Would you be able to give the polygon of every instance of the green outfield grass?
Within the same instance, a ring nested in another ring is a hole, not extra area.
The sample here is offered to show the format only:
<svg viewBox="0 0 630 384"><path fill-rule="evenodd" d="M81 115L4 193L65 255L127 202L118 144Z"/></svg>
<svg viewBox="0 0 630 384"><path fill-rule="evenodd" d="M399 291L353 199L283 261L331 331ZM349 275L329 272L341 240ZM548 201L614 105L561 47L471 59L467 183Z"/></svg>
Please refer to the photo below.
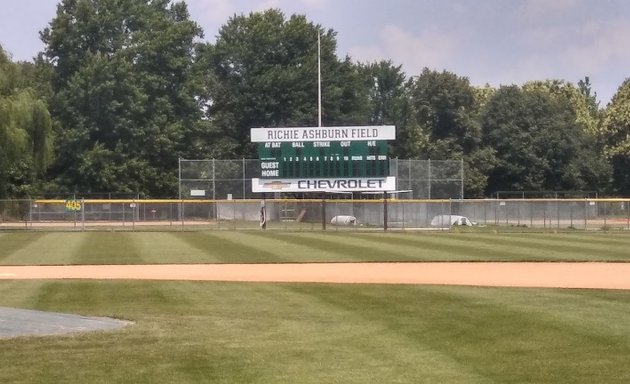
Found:
<svg viewBox="0 0 630 384"><path fill-rule="evenodd" d="M0 340L0 383L64 382L69 383L459 383L628 383L630 376L626 361L630 353L630 292L622 291L334 284L291 284L192 282L92 281L4 281L0 281L0 306L35 309L132 320L135 324L118 331ZM375 233L242 231L232 232L0 232L0 265L56 264L290 262L325 261L379 261L530 260L629 261L630 234L622 233L424 233Z"/></svg>
<svg viewBox="0 0 630 384"><path fill-rule="evenodd" d="M437 232L420 233L416 232L289 232L253 231L134 232L0 232L0 265L69 264L126 264L171 263L348 262L368 261L630 261L630 233L617 232L517 233L470 232L453 233Z"/></svg>
<svg viewBox="0 0 630 384"><path fill-rule="evenodd" d="M408 286L183 282L2 281L0 285L0 305L131 319L135 324L121 330L64 336L0 340L0 383L60 382L68 383L467 383L627 383L630 379L627 361L630 351L630 293L617 291Z"/></svg>

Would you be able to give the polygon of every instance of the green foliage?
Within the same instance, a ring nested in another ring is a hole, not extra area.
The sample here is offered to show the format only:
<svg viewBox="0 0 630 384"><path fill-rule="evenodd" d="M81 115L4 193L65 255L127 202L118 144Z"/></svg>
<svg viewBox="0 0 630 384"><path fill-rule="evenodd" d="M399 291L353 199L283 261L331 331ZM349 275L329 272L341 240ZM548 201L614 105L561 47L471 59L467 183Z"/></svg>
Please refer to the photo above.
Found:
<svg viewBox="0 0 630 384"><path fill-rule="evenodd" d="M412 129L417 129L415 141L422 144L414 147L415 153L406 154L412 157L439 159L463 158L465 165L465 197L482 197L486 188L488 173L495 163L494 149L482 147L481 128L479 124L479 115L483 101L492 93L491 89L481 90L471 86L468 79L446 71L439 72L426 69L412 82L411 98L417 126L412 125Z"/></svg>
<svg viewBox="0 0 630 384"><path fill-rule="evenodd" d="M200 85L194 82L193 56L195 48L194 39L202 36L200 28L190 20L185 3L171 3L165 0L155 1L65 0L58 6L57 15L41 35L46 45L44 60L52 69L52 86L54 94L51 101L53 113L60 122L57 141L59 156L52 173L65 188L88 192L93 191L135 192L145 195L164 196L175 195L177 159L194 151L193 145L201 132L198 128L199 110L195 95Z"/></svg>
<svg viewBox="0 0 630 384"><path fill-rule="evenodd" d="M594 96L590 96L590 83L587 77L585 82L581 82L580 89L574 85L560 80L533 81L525 83L522 87L524 91L541 91L547 93L553 98L557 98L569 102L575 114L576 123L580 124L587 134L594 136L598 135L597 103L595 105Z"/></svg>
<svg viewBox="0 0 630 384"><path fill-rule="evenodd" d="M229 157L255 157L255 147L249 143L249 129L253 127L316 126L318 119L317 92L317 37L321 35L322 109L322 125L343 125L367 123L367 90L358 67L347 60L339 61L336 56L335 32L307 21L305 17L294 15L287 19L279 10L272 9L267 11L233 16L221 27L215 44L206 46L201 52L201 61L207 68L206 76L207 92L203 97L208 105L207 117L211 124L215 142L210 150L213 155Z"/></svg>
<svg viewBox="0 0 630 384"><path fill-rule="evenodd" d="M51 118L46 105L37 95L33 89L27 86L27 77L23 74L21 65L11 62L0 46L0 198L8 196L23 196L30 193L29 187L35 180L50 164L52 160L52 125Z"/></svg>
<svg viewBox="0 0 630 384"><path fill-rule="evenodd" d="M594 142L594 138L576 118L576 110L571 97L574 93L551 92L546 84L531 83L521 88L515 86L501 87L488 102L482 117L485 142L495 150L498 161L490 177L488 191L507 190L597 190L606 185L609 173L608 166Z"/></svg>
<svg viewBox="0 0 630 384"><path fill-rule="evenodd" d="M561 80L531 81L513 88L472 87L468 79L447 71L422 70L419 76L407 77L400 66L388 61L360 64L336 55L336 33L295 14L289 17L275 9L233 16L219 29L216 44L198 43L203 31L190 18L185 3L166 0L61 0L54 19L40 34L46 48L33 63L13 63L3 52L0 56L0 195L25 195L42 188L59 191L138 193L144 196L166 197L176 195L177 158L227 158L256 157L255 145L250 144L250 127L313 126L317 124L317 35L321 34L323 125L395 124L398 138L391 146L390 155L402 158L463 159L465 170L465 197L482 197L498 189L583 189L630 194L630 178L626 170L630 162L630 85L626 80L606 110L601 111L588 76L575 85Z"/></svg>
<svg viewBox="0 0 630 384"><path fill-rule="evenodd" d="M602 125L602 134L606 143L605 148L605 153L612 159L614 170L614 181L616 192L626 195L630 193L630 174L627 169L630 164L630 79L627 79L619 88L604 112L604 117Z"/></svg>

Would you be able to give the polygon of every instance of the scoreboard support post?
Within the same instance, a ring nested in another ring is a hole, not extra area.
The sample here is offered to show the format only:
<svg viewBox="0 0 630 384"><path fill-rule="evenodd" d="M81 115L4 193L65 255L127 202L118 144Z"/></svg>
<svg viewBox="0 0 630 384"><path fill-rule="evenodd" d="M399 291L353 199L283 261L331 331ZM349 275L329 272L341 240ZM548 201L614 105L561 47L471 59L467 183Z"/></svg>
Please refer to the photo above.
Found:
<svg viewBox="0 0 630 384"><path fill-rule="evenodd" d="M386 232L388 229L388 206L387 202L388 192L384 190L383 197L383 221L384 231Z"/></svg>

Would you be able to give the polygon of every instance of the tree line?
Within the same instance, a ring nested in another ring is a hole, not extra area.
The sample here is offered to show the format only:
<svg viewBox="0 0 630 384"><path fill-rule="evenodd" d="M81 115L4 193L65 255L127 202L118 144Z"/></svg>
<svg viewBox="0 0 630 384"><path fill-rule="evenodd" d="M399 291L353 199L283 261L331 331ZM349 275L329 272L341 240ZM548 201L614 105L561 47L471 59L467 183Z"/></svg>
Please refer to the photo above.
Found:
<svg viewBox="0 0 630 384"><path fill-rule="evenodd" d="M560 80L531 81L520 85L475 87L464 77L448 71L421 69L412 77L391 61L360 63L336 55L336 32L310 22L304 15L287 16L275 9L230 17L218 32L215 43L203 42L203 30L191 19L185 3L166 0L62 0L53 19L40 34L46 48L31 62L15 62L0 48L0 198L31 197L58 193L93 192L131 193L146 197L176 197L178 158L256 158L256 149L248 140L251 127L317 126L317 37L321 35L323 126L395 124L398 139L389 146L393 157L417 159L463 159L465 167L465 197L483 197L500 190L592 191L612 195L630 195L630 79L622 83L608 106L600 107L587 76L575 84Z"/></svg>

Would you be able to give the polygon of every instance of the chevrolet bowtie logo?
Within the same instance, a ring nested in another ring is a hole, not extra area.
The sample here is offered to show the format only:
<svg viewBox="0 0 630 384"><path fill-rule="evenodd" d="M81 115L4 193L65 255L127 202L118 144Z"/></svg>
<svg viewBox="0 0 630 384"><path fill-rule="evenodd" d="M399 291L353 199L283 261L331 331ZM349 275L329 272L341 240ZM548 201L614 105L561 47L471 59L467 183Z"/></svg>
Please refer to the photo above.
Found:
<svg viewBox="0 0 630 384"><path fill-rule="evenodd" d="M275 190L281 190L289 187L292 184L279 181L275 181L271 182L267 182L263 184L263 188L267 188Z"/></svg>

